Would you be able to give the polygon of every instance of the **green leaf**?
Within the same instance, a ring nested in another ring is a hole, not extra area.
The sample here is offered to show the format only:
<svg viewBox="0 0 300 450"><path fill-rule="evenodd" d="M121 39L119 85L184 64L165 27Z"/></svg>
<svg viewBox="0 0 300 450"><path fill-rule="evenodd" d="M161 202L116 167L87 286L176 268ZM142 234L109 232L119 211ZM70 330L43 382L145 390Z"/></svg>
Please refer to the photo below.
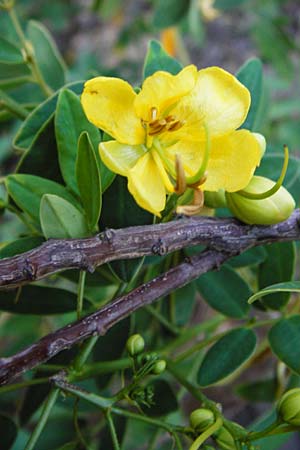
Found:
<svg viewBox="0 0 300 450"><path fill-rule="evenodd" d="M102 201L101 184L100 171L97 162L94 149L89 138L88 132L84 132L79 136L78 147L78 151L76 163L76 174L77 184L79 189L82 202L84 207L91 232L98 222L100 215Z"/></svg>
<svg viewBox="0 0 300 450"><path fill-rule="evenodd" d="M40 206L40 220L43 233L46 238L81 238L89 235L87 224L84 215L70 203L64 199L56 195L45 194L42 198Z"/></svg>
<svg viewBox="0 0 300 450"><path fill-rule="evenodd" d="M1 414L0 417L0 421L1 443L1 450L10 450L17 436L18 430L16 425L10 418L5 415Z"/></svg>
<svg viewBox="0 0 300 450"><path fill-rule="evenodd" d="M128 339L130 331L130 318L126 318L115 325L103 336L99 339L94 347L92 355L93 355L93 361L96 362L107 361L111 361L119 359L122 355L124 351L127 339ZM100 389L104 388L110 379L113 374L104 374L100 376L97 376L96 380L98 388Z"/></svg>
<svg viewBox="0 0 300 450"><path fill-rule="evenodd" d="M250 0L216 0L213 6L218 9L227 10L237 7Z"/></svg>
<svg viewBox="0 0 300 450"><path fill-rule="evenodd" d="M300 374L300 344L299 346L300 338L300 315L295 315L286 319L282 319L278 322L270 329L269 334L269 339L271 348L274 354L290 368L298 374Z"/></svg>
<svg viewBox="0 0 300 450"><path fill-rule="evenodd" d="M175 291L171 296L171 301L174 305L174 321L176 325L181 326L186 324L190 319L195 305L196 287L195 283L189 283L189 284Z"/></svg>
<svg viewBox="0 0 300 450"><path fill-rule="evenodd" d="M298 281L290 281L292 282L279 283L269 286L257 292L249 298L248 303L251 304L257 300L264 296L281 292L290 292L288 293L295 292L300 293L300 282Z"/></svg>
<svg viewBox="0 0 300 450"><path fill-rule="evenodd" d="M274 402L277 393L278 385L276 378L270 378L268 379L255 381L253 382L244 383L238 386L235 390L238 395L247 400L251 402Z"/></svg>
<svg viewBox="0 0 300 450"><path fill-rule="evenodd" d="M159 42L155 40L152 40L149 45L144 64L143 73L143 79L148 77L157 71L161 70L166 71L174 75L175 75L182 69L182 65L175 59L170 56L163 48Z"/></svg>
<svg viewBox="0 0 300 450"><path fill-rule="evenodd" d="M54 114L57 103L59 92L58 91L41 103L30 113L26 119L22 124L17 133L14 140L14 147L23 150L29 150L32 145L39 135L54 116ZM83 81L71 83L65 87L78 94L82 93L83 86Z"/></svg>
<svg viewBox="0 0 300 450"><path fill-rule="evenodd" d="M227 266L223 266L220 270L202 275L196 282L198 289L205 301L214 309L230 317L239 318L246 317L249 311L249 306L247 302L251 291L248 285L234 270Z"/></svg>
<svg viewBox="0 0 300 450"><path fill-rule="evenodd" d="M21 63L24 64L24 58L19 48L7 40L2 37L0 37L0 63L9 64L17 64Z"/></svg>
<svg viewBox="0 0 300 450"><path fill-rule="evenodd" d="M247 87L250 92L251 96L251 105L246 118L244 122L241 127L247 129L254 131L257 129L256 124L262 98L263 84L263 79L262 64L260 60L256 58L248 60L239 70L236 75L238 80Z"/></svg>
<svg viewBox="0 0 300 450"><path fill-rule="evenodd" d="M45 315L59 314L74 311L76 310L77 299L77 295L64 289L43 286L29 285L28 286L24 286L18 291L17 289L6 291L0 291L0 310L18 314Z"/></svg>
<svg viewBox="0 0 300 450"><path fill-rule="evenodd" d="M55 91L65 84L65 73L66 69L65 64L61 56L55 43L47 29L39 22L31 20L28 24L27 31L28 38L33 46L36 60L43 77L47 84Z"/></svg>
<svg viewBox="0 0 300 450"><path fill-rule="evenodd" d="M57 147L55 138L53 121L49 121L34 141L31 147L24 153L20 159L16 169L16 172L23 174L30 174L50 179L59 183L63 183L64 182L61 175L58 160Z"/></svg>
<svg viewBox="0 0 300 450"><path fill-rule="evenodd" d="M258 285L259 289L265 288L278 282L286 282L291 280L294 272L295 258L295 245L291 241L286 243L275 243L265 247L267 254L266 260L260 265L258 275ZM289 300L290 296L288 292L271 293L266 300L261 300L264 306L275 310L283 308Z"/></svg>
<svg viewBox="0 0 300 450"><path fill-rule="evenodd" d="M231 259L228 263L231 267L238 268L242 267L253 266L262 263L267 258L267 254L264 248L262 246L260 247L255 247L246 251L239 255Z"/></svg>
<svg viewBox="0 0 300 450"><path fill-rule="evenodd" d="M153 216L148 212L139 207L129 192L127 186L127 180L123 177L117 176L112 184L107 190L105 194L102 198L102 210L100 220L100 229L111 228L122 228L137 225L142 225L151 224L153 221ZM110 264L110 265L119 278L127 282L131 280L143 261L143 258L137 258L133 260L126 260L116 261Z"/></svg>
<svg viewBox="0 0 300 450"><path fill-rule="evenodd" d="M208 351L205 356L198 372L198 383L204 387L218 382L231 374L245 363L254 352L256 344L256 335L251 329L241 328L237 328L229 332L218 340Z"/></svg>
<svg viewBox="0 0 300 450"><path fill-rule="evenodd" d="M55 117L55 131L57 142L60 168L64 179L66 183L74 192L78 193L78 187L76 181L76 175L75 171L77 152L77 145L79 137L85 130L89 135L95 150L100 142L100 137L99 130L87 120L81 105L80 98L69 90L62 90L59 96Z"/></svg>
<svg viewBox="0 0 300 450"><path fill-rule="evenodd" d="M6 180L6 187L10 196L18 206L22 210L28 214L32 218L39 223L40 213L40 204L43 194L54 194L72 203L78 204L76 203L73 197L62 185L47 179L32 175L22 174L15 174L7 176Z"/></svg>
<svg viewBox="0 0 300 450"><path fill-rule="evenodd" d="M0 252L0 259L5 258L20 254L39 246L40 245L44 242L43 238L39 236L35 237L29 236L31 237L26 237L18 239L7 244L1 247Z"/></svg>
<svg viewBox="0 0 300 450"><path fill-rule="evenodd" d="M269 178L275 181L279 178L282 168L283 162L283 152L268 152L264 156L261 162L260 166L256 171L256 175L264 176ZM289 156L289 162L287 172L283 183L286 188L293 196L295 200L297 205L299 205L300 199L300 159L293 156Z"/></svg>
<svg viewBox="0 0 300 450"><path fill-rule="evenodd" d="M175 24L180 21L187 14L190 4L190 0L157 0L155 4L154 14L153 21L154 26L161 28L165 28Z"/></svg>

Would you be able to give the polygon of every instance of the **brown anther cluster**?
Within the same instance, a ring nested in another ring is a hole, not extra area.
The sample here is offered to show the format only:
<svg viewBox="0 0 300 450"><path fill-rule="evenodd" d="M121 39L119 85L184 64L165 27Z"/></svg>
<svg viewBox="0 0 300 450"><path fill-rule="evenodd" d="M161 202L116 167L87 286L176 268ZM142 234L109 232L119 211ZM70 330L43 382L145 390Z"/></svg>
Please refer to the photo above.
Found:
<svg viewBox="0 0 300 450"><path fill-rule="evenodd" d="M170 115L166 117L161 119L157 118L158 113L157 108L153 107L151 109L151 120L148 124L148 134L149 136L153 136L161 133L165 131L175 131L179 129L184 125L185 121L181 121L176 118L176 116Z"/></svg>

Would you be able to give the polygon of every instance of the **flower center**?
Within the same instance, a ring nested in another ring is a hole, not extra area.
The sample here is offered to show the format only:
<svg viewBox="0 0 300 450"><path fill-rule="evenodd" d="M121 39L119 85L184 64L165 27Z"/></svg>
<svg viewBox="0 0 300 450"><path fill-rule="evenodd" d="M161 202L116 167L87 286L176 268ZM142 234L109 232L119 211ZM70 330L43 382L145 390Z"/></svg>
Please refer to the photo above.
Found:
<svg viewBox="0 0 300 450"><path fill-rule="evenodd" d="M146 126L147 130L147 134L150 136L154 136L166 131L171 131L169 132L175 131L181 128L186 122L179 120L176 116L172 115L168 115L162 118L157 117L158 113L157 108L152 107L150 113L151 120L147 122L143 121L144 126Z"/></svg>

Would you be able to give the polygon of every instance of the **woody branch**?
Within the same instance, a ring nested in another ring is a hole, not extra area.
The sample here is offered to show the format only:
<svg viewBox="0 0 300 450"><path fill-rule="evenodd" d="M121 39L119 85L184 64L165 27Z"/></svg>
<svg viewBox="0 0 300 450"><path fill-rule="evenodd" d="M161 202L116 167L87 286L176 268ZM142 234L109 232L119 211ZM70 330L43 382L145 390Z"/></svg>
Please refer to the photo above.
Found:
<svg viewBox="0 0 300 450"><path fill-rule="evenodd" d="M113 325L141 307L147 305L192 281L202 274L219 267L228 259L252 247L273 242L300 240L300 211L297 210L284 222L271 226L246 226L233 219L218 219L208 218L186 219L161 225L131 228L113 231L88 239L50 241L38 248L25 254L1 261L0 266L2 286L16 285L29 281L27 272L29 263L33 265L36 279L67 268L86 269L114 259L147 255L153 253L161 253L164 245L164 252L171 251L191 245L204 244L208 246L207 250L187 260L127 294L118 298L98 311L52 333L20 352L10 357L0 359L0 384L6 384L24 372L33 368L50 359L62 350L67 349L93 335L104 335ZM7 281L2 272L3 264L6 271L10 268L15 271L13 282ZM18 273L21 278L15 278Z"/></svg>

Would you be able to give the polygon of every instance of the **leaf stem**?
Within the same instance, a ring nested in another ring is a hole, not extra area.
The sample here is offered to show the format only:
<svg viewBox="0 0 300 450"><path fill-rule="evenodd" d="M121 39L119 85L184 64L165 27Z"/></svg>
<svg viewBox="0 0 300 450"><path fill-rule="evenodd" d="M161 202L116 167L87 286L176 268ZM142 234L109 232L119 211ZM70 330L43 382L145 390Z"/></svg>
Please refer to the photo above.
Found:
<svg viewBox="0 0 300 450"><path fill-rule="evenodd" d="M110 410L108 410L105 414L110 432L112 441L113 447L114 450L120 450L120 446L117 435L113 420L111 416Z"/></svg>
<svg viewBox="0 0 300 450"><path fill-rule="evenodd" d="M27 40L25 35L23 31L16 13L13 7L8 9L8 13L12 22L16 32L19 38L26 56L25 60L28 64L30 68L35 80L40 86L46 97L52 96L53 91L48 85L45 81L40 70L35 57L34 53L34 49L31 43Z"/></svg>
<svg viewBox="0 0 300 450"><path fill-rule="evenodd" d="M27 109L10 97L2 90L0 90L0 106L3 106L6 110L10 112L17 117L23 120L28 116L28 112Z"/></svg>
<svg viewBox="0 0 300 450"><path fill-rule="evenodd" d="M43 409L39 420L24 450L33 450L44 428L49 417L51 411L57 399L60 389L56 387L52 389L46 401L45 401Z"/></svg>
<svg viewBox="0 0 300 450"><path fill-rule="evenodd" d="M180 332L180 330L174 325L170 322L160 313L153 307L149 305L144 308L154 317L169 331L173 334L177 336Z"/></svg>
<svg viewBox="0 0 300 450"><path fill-rule="evenodd" d="M79 320L81 317L83 306L83 300L85 284L86 275L86 271L82 270L81 270L79 274L78 288L77 301L77 319Z"/></svg>
<svg viewBox="0 0 300 450"><path fill-rule="evenodd" d="M44 377L42 378L38 378L25 381L8 385L6 386L1 386L0 389L0 394L2 394L16 390L24 388L29 386L43 384L49 382L49 377Z"/></svg>

